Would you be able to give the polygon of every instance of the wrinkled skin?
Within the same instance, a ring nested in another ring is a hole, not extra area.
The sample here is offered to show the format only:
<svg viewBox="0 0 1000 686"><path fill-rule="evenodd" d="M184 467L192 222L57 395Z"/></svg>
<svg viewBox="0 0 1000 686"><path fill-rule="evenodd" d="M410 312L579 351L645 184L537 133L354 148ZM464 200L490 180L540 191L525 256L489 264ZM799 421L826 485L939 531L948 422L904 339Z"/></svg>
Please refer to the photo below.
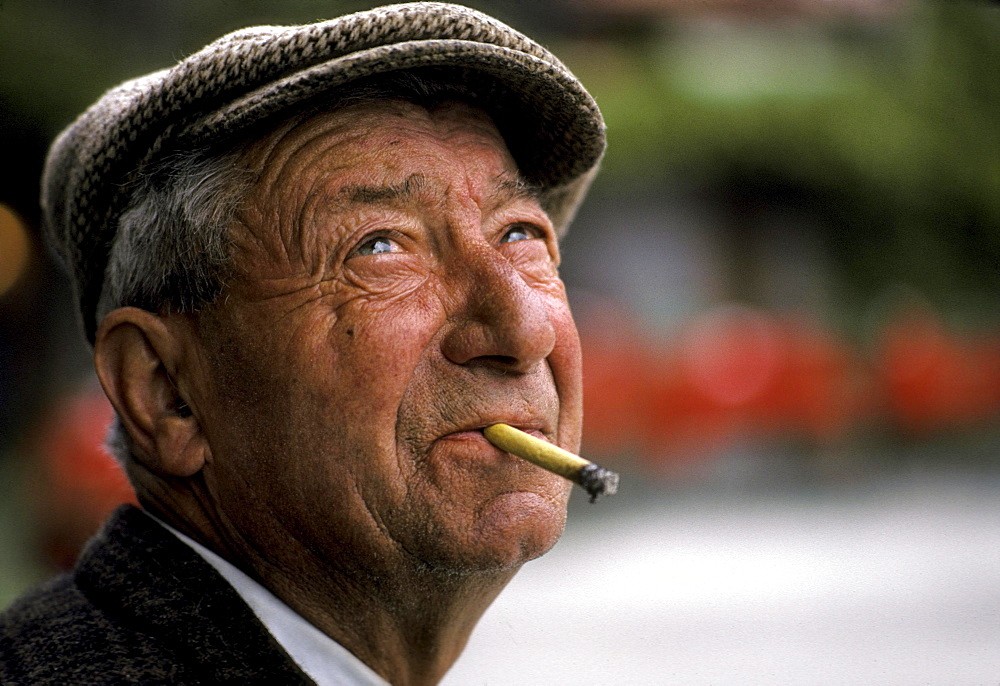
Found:
<svg viewBox="0 0 1000 686"><path fill-rule="evenodd" d="M492 448L477 430L499 420L541 433L576 450L580 420L578 342L557 270L558 252L553 229L535 200L516 187L517 172L491 122L458 105L432 114L401 103L393 111L367 106L311 119L279 138L256 145L250 157L266 171L236 233L242 277L234 284L208 335L217 394L204 421L212 448L226 456L213 470L221 507L238 506L231 518L244 517L247 494L259 505L265 493L276 525L316 551L339 550L345 529L375 554L387 547L433 567L475 570L515 566L549 549L562 530L567 482ZM527 238L510 242L512 228Z"/></svg>
<svg viewBox="0 0 1000 686"><path fill-rule="evenodd" d="M569 483L492 447L481 434L482 427L503 420L576 452L581 428L580 352L578 339L558 272L558 246L552 225L529 187L522 182L501 137L485 114L457 102L429 111L403 102L358 105L284 126L246 151L245 162L261 176L234 228L238 274L220 302L194 319L166 316L162 321L181 362L164 364L193 413L196 429L156 445L182 445L186 458L169 479L135 472L147 505L257 577L294 608L396 683L434 682L454 660L479 616L522 563L549 550L564 526Z"/></svg>

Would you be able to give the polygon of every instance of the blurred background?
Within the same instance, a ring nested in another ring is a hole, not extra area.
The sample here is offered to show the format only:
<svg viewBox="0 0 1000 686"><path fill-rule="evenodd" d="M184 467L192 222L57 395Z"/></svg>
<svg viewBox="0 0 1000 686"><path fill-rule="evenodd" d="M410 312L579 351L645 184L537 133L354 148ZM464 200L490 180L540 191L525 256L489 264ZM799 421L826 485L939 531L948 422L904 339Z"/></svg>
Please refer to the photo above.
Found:
<svg viewBox="0 0 1000 686"><path fill-rule="evenodd" d="M624 475L619 495L592 505L576 493L566 538L550 555L527 566L484 619L447 684L1000 684L1000 72L1000 4L971 0L535 0L471 3L537 38L560 56L594 94L609 124L609 146L602 173L564 245L563 272L585 344L586 455ZM65 280L40 241L37 188L46 148L53 137L106 89L129 77L167 66L227 31L258 23L302 23L369 7L376 3L292 0L0 0L0 607L37 580L67 566L109 510L132 494L99 445L110 413L96 386Z"/></svg>

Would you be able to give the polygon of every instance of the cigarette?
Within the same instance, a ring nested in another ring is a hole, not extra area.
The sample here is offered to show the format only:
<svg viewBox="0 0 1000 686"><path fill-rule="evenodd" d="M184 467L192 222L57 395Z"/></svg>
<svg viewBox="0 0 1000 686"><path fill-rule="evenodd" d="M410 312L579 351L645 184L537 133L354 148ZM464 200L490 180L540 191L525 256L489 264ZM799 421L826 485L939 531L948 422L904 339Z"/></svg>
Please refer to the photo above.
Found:
<svg viewBox="0 0 1000 686"><path fill-rule="evenodd" d="M517 456L551 472L577 483L587 490L592 504L600 494L612 495L616 493L619 481L619 475L559 447L505 424L499 423L485 428L483 432L488 441L499 449Z"/></svg>

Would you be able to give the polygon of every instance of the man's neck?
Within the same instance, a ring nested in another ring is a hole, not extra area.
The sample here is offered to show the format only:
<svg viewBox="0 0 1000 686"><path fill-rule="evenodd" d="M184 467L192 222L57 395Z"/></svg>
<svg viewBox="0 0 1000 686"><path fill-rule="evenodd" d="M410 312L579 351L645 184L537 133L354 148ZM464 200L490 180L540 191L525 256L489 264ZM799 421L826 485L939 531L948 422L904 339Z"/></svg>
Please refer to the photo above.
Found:
<svg viewBox="0 0 1000 686"><path fill-rule="evenodd" d="M206 517L182 517L176 509L164 511L153 503L142 503L158 517L248 574L310 623L339 643L394 686L436 684L458 658L480 617L515 574L518 568L474 572L432 569L399 551L379 557L377 567L348 553L325 555L323 560L305 553L293 560L272 557L273 552L288 548L256 546L220 536Z"/></svg>
<svg viewBox="0 0 1000 686"><path fill-rule="evenodd" d="M266 562L254 567L260 582L307 620L346 648L395 686L437 683L458 658L478 620L517 571L512 569L498 572L457 573L400 566L376 575L367 570L299 568L296 578L290 578L282 572L288 568Z"/></svg>

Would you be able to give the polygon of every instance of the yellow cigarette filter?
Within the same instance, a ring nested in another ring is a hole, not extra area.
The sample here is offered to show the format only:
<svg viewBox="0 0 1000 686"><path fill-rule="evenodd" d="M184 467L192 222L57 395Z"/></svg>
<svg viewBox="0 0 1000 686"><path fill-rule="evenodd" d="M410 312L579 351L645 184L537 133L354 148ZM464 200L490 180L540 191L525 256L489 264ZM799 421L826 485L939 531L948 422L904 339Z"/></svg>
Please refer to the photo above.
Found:
<svg viewBox="0 0 1000 686"><path fill-rule="evenodd" d="M519 457L547 470L570 480L586 489L593 503L600 494L612 495L617 491L619 475L559 447L505 424L499 423L485 428L483 432L488 441L499 449Z"/></svg>

